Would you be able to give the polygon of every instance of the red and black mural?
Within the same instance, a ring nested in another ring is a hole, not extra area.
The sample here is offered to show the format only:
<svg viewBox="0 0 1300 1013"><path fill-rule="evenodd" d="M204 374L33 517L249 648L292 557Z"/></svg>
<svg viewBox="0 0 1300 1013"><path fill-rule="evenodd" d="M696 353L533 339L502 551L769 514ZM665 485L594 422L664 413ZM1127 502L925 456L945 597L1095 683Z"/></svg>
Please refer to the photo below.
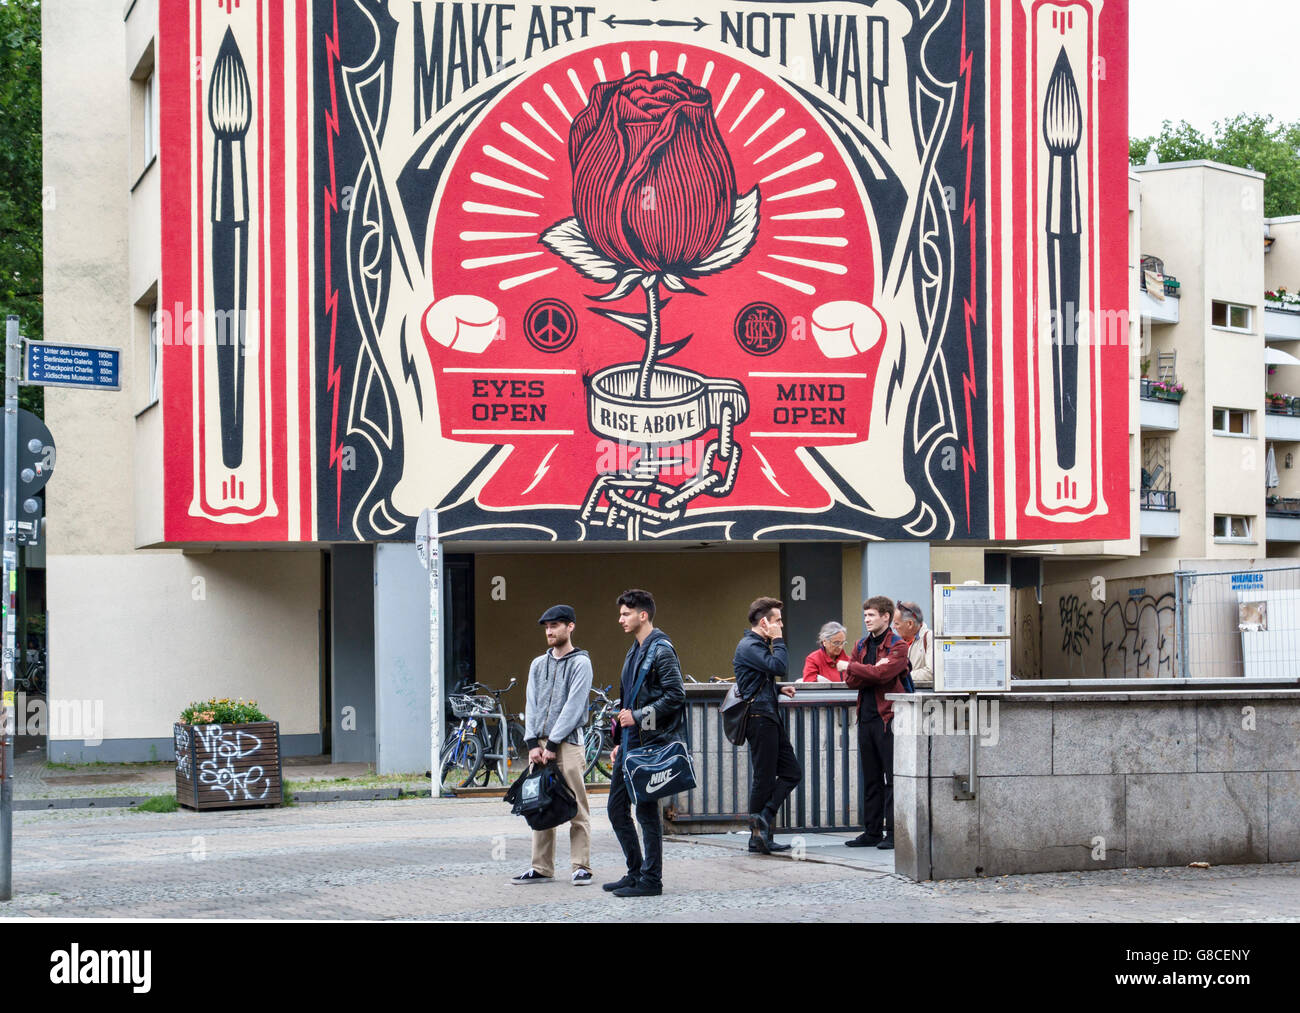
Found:
<svg viewBox="0 0 1300 1013"><path fill-rule="evenodd" d="M901 0L563 5L362 0L163 0L160 31L164 180L163 307L177 323L163 353L168 541L409 539L421 509L438 508L443 537L466 540L1101 539L1128 536L1126 6L1122 0Z"/></svg>

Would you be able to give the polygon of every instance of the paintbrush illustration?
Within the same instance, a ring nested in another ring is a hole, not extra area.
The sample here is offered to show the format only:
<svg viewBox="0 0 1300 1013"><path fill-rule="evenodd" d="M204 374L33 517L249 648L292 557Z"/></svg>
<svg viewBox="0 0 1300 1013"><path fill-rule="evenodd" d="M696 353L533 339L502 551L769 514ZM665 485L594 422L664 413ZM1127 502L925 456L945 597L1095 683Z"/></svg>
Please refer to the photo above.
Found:
<svg viewBox="0 0 1300 1013"><path fill-rule="evenodd" d="M1057 464L1065 471L1074 468L1076 456L1078 405L1078 338L1077 331L1081 270L1081 219L1077 155L1082 137L1082 111L1079 93L1066 51L1063 46L1047 86L1043 114L1043 136L1050 155L1047 195L1047 253L1053 349L1053 368Z"/></svg>
<svg viewBox="0 0 1300 1013"><path fill-rule="evenodd" d="M208 116L214 135L211 217L212 227L211 257L217 346L218 402L221 424L223 464L230 469L238 468L243 458L245 365L244 361L247 297L249 212L245 139L252 120L252 96L246 68L232 32L228 27L213 67L208 96Z"/></svg>

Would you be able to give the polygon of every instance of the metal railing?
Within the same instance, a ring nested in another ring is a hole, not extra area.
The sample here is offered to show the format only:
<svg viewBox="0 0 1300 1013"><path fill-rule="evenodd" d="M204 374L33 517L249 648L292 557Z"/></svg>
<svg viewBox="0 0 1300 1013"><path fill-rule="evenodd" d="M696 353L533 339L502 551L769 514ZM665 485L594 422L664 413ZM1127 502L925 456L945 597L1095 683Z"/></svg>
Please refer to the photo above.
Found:
<svg viewBox="0 0 1300 1013"><path fill-rule="evenodd" d="M1300 498L1286 497L1269 497L1266 501L1266 512L1267 516L1291 517L1300 516Z"/></svg>
<svg viewBox="0 0 1300 1013"><path fill-rule="evenodd" d="M803 780L778 815L777 827L788 833L859 828L862 803L857 750L856 691L819 684L801 684L795 699L780 697L780 711L795 753L803 769ZM727 685L687 685L687 742L695 769L697 788L677 796L669 810L669 822L683 826L744 823L748 818L748 799L752 776L747 745L734 746L725 738L719 707L726 693Z"/></svg>
<svg viewBox="0 0 1300 1013"><path fill-rule="evenodd" d="M1245 678L1252 681L1300 678L1300 566L1250 571L1182 572L1175 573L1175 634L1178 658L1177 672L1183 678Z"/></svg>
<svg viewBox="0 0 1300 1013"><path fill-rule="evenodd" d="M1177 507L1176 492L1172 490L1142 489L1140 500L1140 509L1145 510L1176 511Z"/></svg>
<svg viewBox="0 0 1300 1013"><path fill-rule="evenodd" d="M1287 401L1282 403L1266 400L1265 410L1266 414L1284 416L1300 416L1300 399L1289 395Z"/></svg>
<svg viewBox="0 0 1300 1013"><path fill-rule="evenodd" d="M1168 380L1155 380L1142 376L1139 383L1139 394L1141 399L1154 400L1176 401L1181 399L1185 391L1170 392L1175 395L1171 397L1167 396L1162 384L1178 382L1173 377Z"/></svg>

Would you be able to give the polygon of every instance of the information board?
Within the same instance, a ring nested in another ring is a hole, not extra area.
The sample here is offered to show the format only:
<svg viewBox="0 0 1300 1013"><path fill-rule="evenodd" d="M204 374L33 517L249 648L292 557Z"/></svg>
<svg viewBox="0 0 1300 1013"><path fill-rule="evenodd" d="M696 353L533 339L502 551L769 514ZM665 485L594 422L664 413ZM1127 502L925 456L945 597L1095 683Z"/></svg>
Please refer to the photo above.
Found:
<svg viewBox="0 0 1300 1013"><path fill-rule="evenodd" d="M936 586L934 593L935 636L944 637L1005 637L1010 635L1010 585L983 585L966 584Z"/></svg>
<svg viewBox="0 0 1300 1013"><path fill-rule="evenodd" d="M934 646L935 674L935 692L992 692L1009 690L1010 674L1010 639L990 640L967 639L963 640L937 639Z"/></svg>

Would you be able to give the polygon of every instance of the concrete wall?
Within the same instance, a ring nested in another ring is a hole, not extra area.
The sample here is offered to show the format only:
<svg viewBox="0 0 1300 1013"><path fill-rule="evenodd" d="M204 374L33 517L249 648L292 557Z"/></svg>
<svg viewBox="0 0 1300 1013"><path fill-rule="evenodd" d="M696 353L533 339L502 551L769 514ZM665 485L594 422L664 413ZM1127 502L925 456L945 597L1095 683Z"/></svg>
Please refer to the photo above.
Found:
<svg viewBox="0 0 1300 1013"><path fill-rule="evenodd" d="M1175 604L1173 575L1146 575L1125 582L1117 578L1095 585L1090 578L1044 585L1041 622L1042 678L1167 678L1177 676L1174 626Z"/></svg>
<svg viewBox="0 0 1300 1013"><path fill-rule="evenodd" d="M331 753L333 762L357 762L374 763L377 755L375 737L376 717L374 615L374 545L335 545L331 551L330 607L331 611Z"/></svg>
<svg viewBox="0 0 1300 1013"><path fill-rule="evenodd" d="M420 564L413 543L383 543L375 546L374 599L375 690L377 747L376 768L380 774L417 772L432 769L430 710L429 573Z"/></svg>
<svg viewBox="0 0 1300 1013"><path fill-rule="evenodd" d="M316 754L320 749L319 676L317 642L320 593L320 555L311 551L219 552L203 554L51 555L48 566L49 638L49 693L51 700L88 701L102 709L102 729L88 737L84 728L50 734L50 759L58 761L167 759L172 755L172 725L188 702L214 697L255 699L268 716L279 721L285 755Z"/></svg>
<svg viewBox="0 0 1300 1013"><path fill-rule="evenodd" d="M940 698L912 697L895 701L895 771L896 871L917 880L1100 869L1184 865L1195 860L1218 864L1300 861L1300 692L1279 690L1224 693L1065 694L1019 694L981 703L975 800L955 801L952 772L969 770L965 714L962 710L962 734L939 734L944 718L933 711Z"/></svg>

